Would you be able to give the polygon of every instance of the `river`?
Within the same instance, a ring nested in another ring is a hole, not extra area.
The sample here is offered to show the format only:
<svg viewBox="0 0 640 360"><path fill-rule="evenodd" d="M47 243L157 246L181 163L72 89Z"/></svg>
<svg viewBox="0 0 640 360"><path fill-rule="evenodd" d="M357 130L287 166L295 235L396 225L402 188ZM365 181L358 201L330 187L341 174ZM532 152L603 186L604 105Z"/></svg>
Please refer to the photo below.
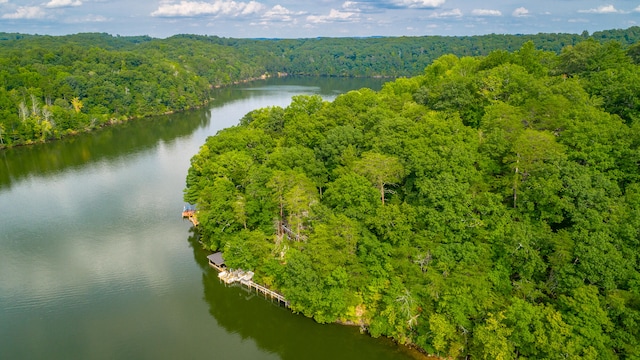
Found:
<svg viewBox="0 0 640 360"><path fill-rule="evenodd" d="M383 79L285 78L250 83L218 90L208 108L183 113L138 120L50 143L0 151L0 359L389 359L410 359L416 355L386 339L373 339L353 327L319 324L238 287L228 287L220 283L214 270L208 267L205 252L200 249L189 222L181 219L182 196L189 160L209 136L224 128L235 125L247 111L266 106L287 106L292 95L319 94L330 101L340 92L363 87L380 89Z"/></svg>

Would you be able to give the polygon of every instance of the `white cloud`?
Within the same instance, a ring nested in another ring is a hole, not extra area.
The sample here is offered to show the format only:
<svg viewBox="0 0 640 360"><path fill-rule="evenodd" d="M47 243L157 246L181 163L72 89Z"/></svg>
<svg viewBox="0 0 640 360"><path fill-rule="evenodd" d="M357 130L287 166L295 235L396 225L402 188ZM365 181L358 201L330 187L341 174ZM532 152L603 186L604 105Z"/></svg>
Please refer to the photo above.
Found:
<svg viewBox="0 0 640 360"><path fill-rule="evenodd" d="M640 12L640 5L633 10L631 11L636 12Z"/></svg>
<svg viewBox="0 0 640 360"><path fill-rule="evenodd" d="M529 10L523 7L519 7L513 11L512 16L517 17L526 17L530 15Z"/></svg>
<svg viewBox="0 0 640 360"><path fill-rule="evenodd" d="M8 0L0 0L0 4L8 3Z"/></svg>
<svg viewBox="0 0 640 360"><path fill-rule="evenodd" d="M100 23L109 21L112 20L101 15L97 15L89 14L89 15L79 18L72 18L65 20L65 22L70 24L83 23Z"/></svg>
<svg viewBox="0 0 640 360"><path fill-rule="evenodd" d="M342 8L346 11L354 12L358 12L361 11L359 5L360 7L360 3L352 1L346 1L342 4Z"/></svg>
<svg viewBox="0 0 640 360"><path fill-rule="evenodd" d="M274 7L266 12L262 16L263 20L270 21L290 22L295 20L294 17L306 14L304 11L296 12L290 10L280 5L275 5Z"/></svg>
<svg viewBox="0 0 640 360"><path fill-rule="evenodd" d="M36 6L22 6L17 8L15 13L4 14L2 17L4 19L39 19L44 18L46 14L40 7Z"/></svg>
<svg viewBox="0 0 640 360"><path fill-rule="evenodd" d="M203 2L201 1L182 1L177 4L166 2L160 5L158 9L150 14L155 17L185 17L208 16L226 15L231 16L244 16L254 14L264 10L265 6L255 1L246 2L226 1Z"/></svg>
<svg viewBox="0 0 640 360"><path fill-rule="evenodd" d="M359 20L358 13L354 12L344 12L333 9L331 9L329 15L319 15L321 16L311 15L306 18L308 22L317 24L319 23L342 22L355 22Z"/></svg>
<svg viewBox="0 0 640 360"><path fill-rule="evenodd" d="M411 8L436 8L442 6L445 2L445 0L393 0L393 4L397 6Z"/></svg>
<svg viewBox="0 0 640 360"><path fill-rule="evenodd" d="M45 7L50 8L71 7L81 6L82 5L82 1L78 0L52 0L45 4Z"/></svg>
<svg viewBox="0 0 640 360"><path fill-rule="evenodd" d="M462 11L457 8L449 11L445 11L437 13L432 13L434 14L429 15L429 18L447 18L458 17L462 17L463 15Z"/></svg>
<svg viewBox="0 0 640 360"><path fill-rule="evenodd" d="M379 14L384 12L388 10L391 5L391 8L396 8L399 6L386 2L380 2L370 1L364 2L347 0L343 3L341 7L341 11L348 12L352 12L374 14Z"/></svg>
<svg viewBox="0 0 640 360"><path fill-rule="evenodd" d="M485 9L474 9L473 11L472 9L472 14L476 16L502 16L502 15L501 11L497 10Z"/></svg>
<svg viewBox="0 0 640 360"><path fill-rule="evenodd" d="M578 10L579 13L584 13L603 14L620 13L622 12L618 10L612 5L604 5L597 8L588 9L584 10Z"/></svg>

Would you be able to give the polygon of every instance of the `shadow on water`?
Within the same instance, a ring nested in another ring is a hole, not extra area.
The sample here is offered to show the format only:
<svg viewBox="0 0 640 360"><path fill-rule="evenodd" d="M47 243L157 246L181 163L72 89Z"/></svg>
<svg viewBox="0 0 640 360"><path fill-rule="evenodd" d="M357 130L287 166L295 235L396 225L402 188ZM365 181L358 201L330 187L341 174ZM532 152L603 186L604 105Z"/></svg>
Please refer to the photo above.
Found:
<svg viewBox="0 0 640 360"><path fill-rule="evenodd" d="M0 150L0 189L12 187L12 183L17 182L32 175L45 176L50 176L71 168L78 168L88 164L103 161L111 161L127 155L138 153L156 147L161 143L170 144L178 138L189 135L199 128L208 126L210 119L210 114L208 110L201 109L182 113L133 120L122 124L106 127L93 132L70 137L48 143Z"/></svg>
<svg viewBox="0 0 640 360"><path fill-rule="evenodd" d="M209 266L206 258L207 252L201 248L196 235L192 233L189 242L194 251L194 259L203 270L202 279L204 299L208 305L210 313L221 327L229 333L238 334L244 339L252 339L264 351L278 355L282 359L396 359L427 359L423 355L414 350L397 345L389 339L375 339L360 333L359 328L334 324L319 324L312 320L301 315L294 314L289 310L242 287L224 285L217 277L218 272Z"/></svg>

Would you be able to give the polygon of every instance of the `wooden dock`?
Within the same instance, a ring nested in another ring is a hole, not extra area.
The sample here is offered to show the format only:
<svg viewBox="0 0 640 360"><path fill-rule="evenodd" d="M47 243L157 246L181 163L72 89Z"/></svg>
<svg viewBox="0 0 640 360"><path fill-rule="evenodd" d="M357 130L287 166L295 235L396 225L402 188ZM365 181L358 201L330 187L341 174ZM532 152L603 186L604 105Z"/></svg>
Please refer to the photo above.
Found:
<svg viewBox="0 0 640 360"><path fill-rule="evenodd" d="M191 223L195 226L197 227L199 225L199 221L197 219L196 213L195 209L186 209L186 207L184 211L183 209L182 216L184 218L188 218Z"/></svg>
<svg viewBox="0 0 640 360"><path fill-rule="evenodd" d="M290 305L283 295L276 292L254 282L250 280L240 280L239 282L251 290L255 289L257 293L264 294L265 298L269 297L272 300L278 300L278 302L283 304L285 307L289 308Z"/></svg>
<svg viewBox="0 0 640 360"><path fill-rule="evenodd" d="M283 295L265 287L252 281L253 273L250 271L246 272L242 270L234 270L232 271L222 270L218 275L221 280L227 284L231 284L238 283L242 286L244 286L251 291L255 290L258 293L271 300L277 300L278 304L282 304L289 309L290 304ZM210 265L219 271L222 268L220 268L210 261Z"/></svg>

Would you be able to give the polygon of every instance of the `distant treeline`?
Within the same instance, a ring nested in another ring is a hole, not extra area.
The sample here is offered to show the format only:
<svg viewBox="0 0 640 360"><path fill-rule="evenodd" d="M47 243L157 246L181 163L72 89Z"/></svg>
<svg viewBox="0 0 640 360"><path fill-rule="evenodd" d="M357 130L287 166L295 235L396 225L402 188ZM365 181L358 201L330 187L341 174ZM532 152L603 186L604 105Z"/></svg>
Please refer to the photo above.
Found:
<svg viewBox="0 0 640 360"><path fill-rule="evenodd" d="M0 33L0 147L44 141L135 117L140 117L197 107L209 101L212 88L269 74L282 73L323 76L411 76L420 74L433 60L445 54L480 56L498 49L513 51L528 41L533 41L537 49L558 52L567 45L574 45L589 38L599 41L616 40L625 47L640 39L640 26L623 30L612 30L588 34L491 35L466 37L334 38L300 39L237 39L212 36L178 35L165 39L157 39L146 36L125 37L96 33L89 33L64 36L48 36Z"/></svg>
<svg viewBox="0 0 640 360"><path fill-rule="evenodd" d="M264 60L267 71L273 72L278 71L290 73L320 76L412 76L420 74L434 60L445 54L453 54L457 56L484 56L495 50L515 51L528 41L532 41L537 49L559 53L566 46L576 44L588 38L603 42L614 40L624 45L630 45L640 40L640 27L635 26L624 30L609 30L594 33L590 36L586 31L580 34L495 35L449 37L443 36L404 37L350 38L326 38L275 40L255 40L212 37L192 35L176 35L180 37L211 42L216 44L234 47L250 58L257 55Z"/></svg>

